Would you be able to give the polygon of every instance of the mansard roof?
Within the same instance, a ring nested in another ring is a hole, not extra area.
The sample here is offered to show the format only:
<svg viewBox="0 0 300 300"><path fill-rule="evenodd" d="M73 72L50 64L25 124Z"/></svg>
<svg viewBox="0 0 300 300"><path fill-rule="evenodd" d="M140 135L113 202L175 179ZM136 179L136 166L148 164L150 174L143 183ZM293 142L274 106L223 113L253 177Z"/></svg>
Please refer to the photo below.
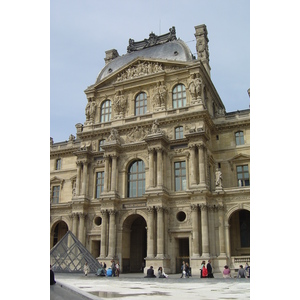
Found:
<svg viewBox="0 0 300 300"><path fill-rule="evenodd" d="M96 84L102 80L109 75L117 71L138 57L160 59L175 61L185 62L189 62L195 59L192 54L188 46L182 40L178 39L174 35L169 38L165 38L167 34L160 36L156 36L151 32L149 39L139 42L134 42L134 40L129 39L129 46L127 47L128 53L124 54L126 55L119 56L110 61L101 71L96 80Z"/></svg>

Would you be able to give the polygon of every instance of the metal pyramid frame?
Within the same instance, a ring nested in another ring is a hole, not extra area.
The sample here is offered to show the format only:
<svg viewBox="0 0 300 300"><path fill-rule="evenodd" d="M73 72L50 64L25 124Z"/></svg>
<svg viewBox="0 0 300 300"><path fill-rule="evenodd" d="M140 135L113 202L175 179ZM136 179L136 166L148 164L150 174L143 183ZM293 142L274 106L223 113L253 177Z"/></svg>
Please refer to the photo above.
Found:
<svg viewBox="0 0 300 300"><path fill-rule="evenodd" d="M50 254L50 263L54 272L63 273L76 273L83 272L83 268L86 262L88 264L90 271L96 273L100 267L99 263L74 235L71 231L68 231L60 241L51 249Z"/></svg>

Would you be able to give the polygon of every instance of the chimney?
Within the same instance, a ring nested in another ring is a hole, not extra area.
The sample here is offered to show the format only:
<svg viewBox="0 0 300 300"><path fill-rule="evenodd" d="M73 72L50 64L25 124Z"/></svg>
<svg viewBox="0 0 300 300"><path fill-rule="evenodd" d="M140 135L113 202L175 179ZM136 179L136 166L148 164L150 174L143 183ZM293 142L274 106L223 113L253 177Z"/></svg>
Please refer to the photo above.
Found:
<svg viewBox="0 0 300 300"><path fill-rule="evenodd" d="M211 69L209 65L209 55L208 44L209 40L207 36L207 32L206 25L202 24L202 25L195 26L196 47L197 55L197 59L201 61L203 64L209 76L210 76L210 71Z"/></svg>
<svg viewBox="0 0 300 300"><path fill-rule="evenodd" d="M105 59L104 57L105 63L106 65L112 60L118 57L119 57L118 51L116 49L113 49L105 51L106 55Z"/></svg>

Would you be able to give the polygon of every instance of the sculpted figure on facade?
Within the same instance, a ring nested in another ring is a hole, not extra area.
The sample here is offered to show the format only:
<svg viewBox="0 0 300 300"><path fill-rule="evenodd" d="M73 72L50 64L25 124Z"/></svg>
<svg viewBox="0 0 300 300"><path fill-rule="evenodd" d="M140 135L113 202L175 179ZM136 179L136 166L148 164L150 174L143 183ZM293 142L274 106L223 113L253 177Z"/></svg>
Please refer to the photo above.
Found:
<svg viewBox="0 0 300 300"><path fill-rule="evenodd" d="M157 119L155 119L152 125L151 131L152 135L154 133L161 133L161 129L159 127L159 123Z"/></svg>
<svg viewBox="0 0 300 300"><path fill-rule="evenodd" d="M163 70L163 66L162 65L158 63L146 62L138 62L137 64L128 68L117 76L117 82L123 81L124 80L131 79L150 74L159 72Z"/></svg>
<svg viewBox="0 0 300 300"><path fill-rule="evenodd" d="M117 91L119 92L116 92L113 104L115 115L115 119L122 118L125 116L127 105L127 100L124 95L123 95L121 91Z"/></svg>
<svg viewBox="0 0 300 300"><path fill-rule="evenodd" d="M111 132L109 136L106 141L109 142L116 141L120 143L120 137L117 129L113 128L112 127Z"/></svg>
<svg viewBox="0 0 300 300"><path fill-rule="evenodd" d="M137 142L142 140L146 137L147 133L141 126L136 126L136 127L132 129L126 137L126 143Z"/></svg>
<svg viewBox="0 0 300 300"><path fill-rule="evenodd" d="M89 98L85 110L86 119L86 123L94 123L94 118L96 110L96 105L95 101L92 100L92 98Z"/></svg>
<svg viewBox="0 0 300 300"><path fill-rule="evenodd" d="M192 101L200 100L202 98L200 98L202 94L202 79L200 76L200 75L193 74L190 80L189 81L188 87L190 92L192 96Z"/></svg>
<svg viewBox="0 0 300 300"><path fill-rule="evenodd" d="M219 189L223 187L222 184L222 178L223 180L222 176L222 172L217 168L215 173L216 179L215 183L216 187L216 189L220 188Z"/></svg>
<svg viewBox="0 0 300 300"><path fill-rule="evenodd" d="M153 96L154 106L155 110L164 110L165 108L165 101L167 93L167 91L166 86L162 84L162 82L158 83L157 82L157 86L154 89Z"/></svg>

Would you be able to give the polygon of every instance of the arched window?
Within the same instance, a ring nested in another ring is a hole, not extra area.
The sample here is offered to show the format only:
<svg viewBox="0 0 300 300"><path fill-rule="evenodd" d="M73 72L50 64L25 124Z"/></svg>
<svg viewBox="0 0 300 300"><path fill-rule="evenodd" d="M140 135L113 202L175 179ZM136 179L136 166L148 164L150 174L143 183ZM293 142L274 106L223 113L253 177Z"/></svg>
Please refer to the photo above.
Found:
<svg viewBox="0 0 300 300"><path fill-rule="evenodd" d="M109 122L111 118L111 101L109 100L104 101L101 105L101 122Z"/></svg>
<svg viewBox="0 0 300 300"><path fill-rule="evenodd" d="M141 93L136 97L135 102L135 115L142 115L146 113L147 111L147 97L146 93Z"/></svg>
<svg viewBox="0 0 300 300"><path fill-rule="evenodd" d="M173 104L173 108L178 108L186 106L186 90L184 85L182 84L177 84L173 89L172 96Z"/></svg>
<svg viewBox="0 0 300 300"><path fill-rule="evenodd" d="M239 131L235 133L235 135L236 145L243 145L244 143L244 135L243 131Z"/></svg>
<svg viewBox="0 0 300 300"><path fill-rule="evenodd" d="M181 126L179 126L175 128L175 139L182 139L183 137L183 127Z"/></svg>
<svg viewBox="0 0 300 300"><path fill-rule="evenodd" d="M145 165L143 161L139 160L134 162L130 165L128 172L128 196L129 198L136 197L141 197L145 192Z"/></svg>

